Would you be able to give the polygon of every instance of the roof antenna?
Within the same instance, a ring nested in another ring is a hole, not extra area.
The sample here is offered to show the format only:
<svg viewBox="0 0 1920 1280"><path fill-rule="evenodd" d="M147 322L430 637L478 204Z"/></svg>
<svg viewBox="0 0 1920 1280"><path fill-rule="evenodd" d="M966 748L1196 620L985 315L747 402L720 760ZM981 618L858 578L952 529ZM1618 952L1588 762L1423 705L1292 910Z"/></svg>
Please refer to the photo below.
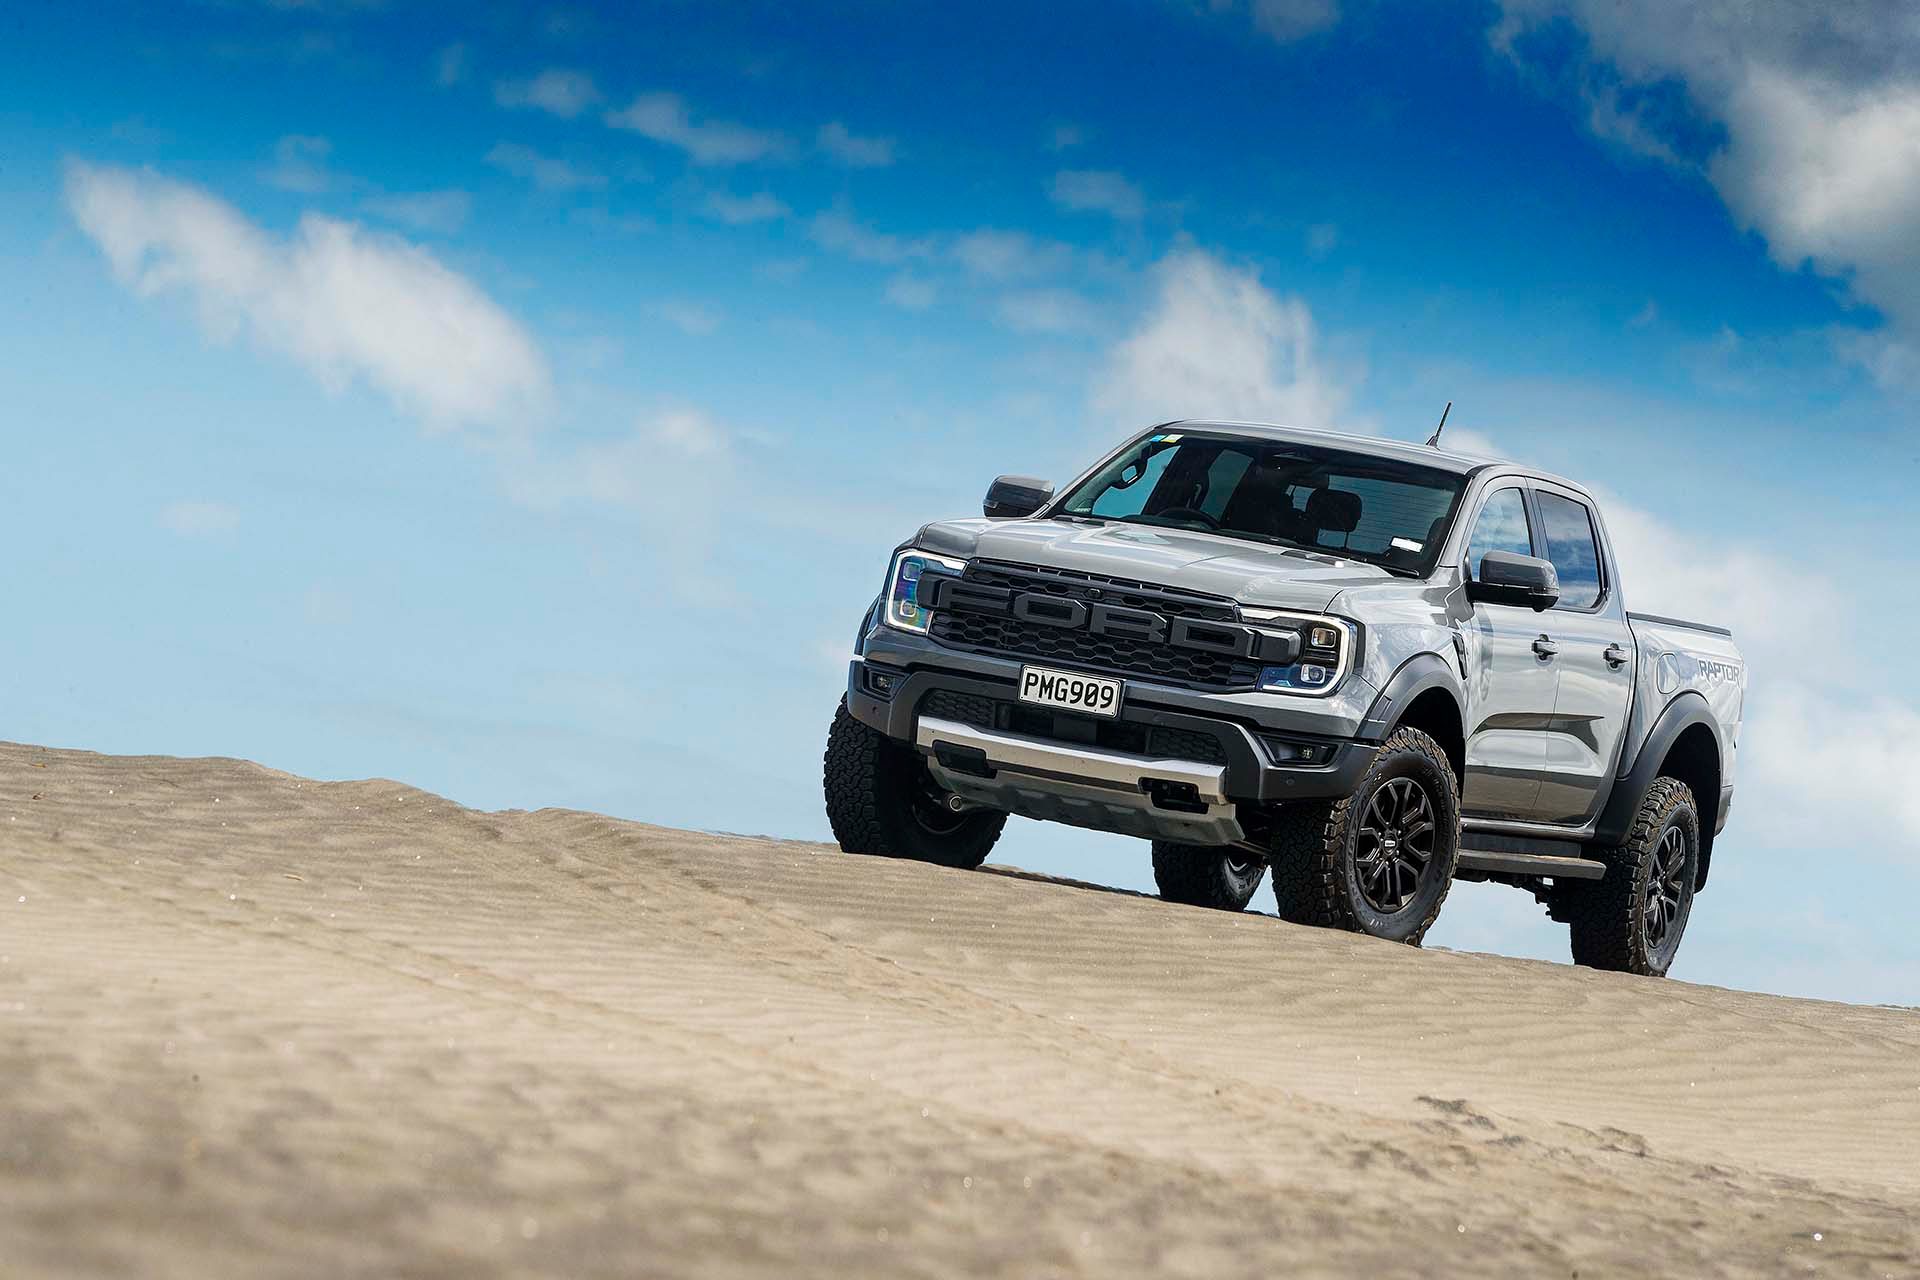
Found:
<svg viewBox="0 0 1920 1280"><path fill-rule="evenodd" d="M1438 447L1444 426L1451 408L1451 401L1448 401L1438 425L1432 435L1426 442L1427 447Z"/></svg>

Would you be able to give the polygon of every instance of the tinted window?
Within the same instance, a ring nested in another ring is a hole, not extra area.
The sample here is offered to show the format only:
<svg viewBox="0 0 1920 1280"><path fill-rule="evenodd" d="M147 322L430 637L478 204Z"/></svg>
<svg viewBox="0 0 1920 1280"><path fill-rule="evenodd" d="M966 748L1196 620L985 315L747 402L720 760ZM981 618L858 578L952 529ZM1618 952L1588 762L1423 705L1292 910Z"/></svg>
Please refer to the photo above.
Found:
<svg viewBox="0 0 1920 1280"><path fill-rule="evenodd" d="M1601 596L1601 578L1596 541L1589 512L1584 504L1553 493L1536 491L1547 557L1555 567L1560 583L1559 607L1588 608L1596 604Z"/></svg>
<svg viewBox="0 0 1920 1280"><path fill-rule="evenodd" d="M1139 523L1181 527L1376 563L1399 573L1426 573L1450 524L1463 482L1459 475L1411 462L1307 444L1168 432L1152 435L1112 461L1066 497L1062 510Z"/></svg>
<svg viewBox="0 0 1920 1280"><path fill-rule="evenodd" d="M1533 552L1522 490L1516 488L1507 488L1495 492L1485 503L1475 524L1469 541L1468 556L1468 576L1477 577L1481 560L1488 552L1499 551L1531 556Z"/></svg>
<svg viewBox="0 0 1920 1280"><path fill-rule="evenodd" d="M1172 455L1171 450L1155 454L1118 473L1111 487L1104 490L1090 508L1090 514L1114 518L1138 515L1161 482Z"/></svg>
<svg viewBox="0 0 1920 1280"><path fill-rule="evenodd" d="M1206 496L1200 508L1216 519L1222 517L1227 503L1253 460L1251 454L1231 449L1223 449L1207 473Z"/></svg>

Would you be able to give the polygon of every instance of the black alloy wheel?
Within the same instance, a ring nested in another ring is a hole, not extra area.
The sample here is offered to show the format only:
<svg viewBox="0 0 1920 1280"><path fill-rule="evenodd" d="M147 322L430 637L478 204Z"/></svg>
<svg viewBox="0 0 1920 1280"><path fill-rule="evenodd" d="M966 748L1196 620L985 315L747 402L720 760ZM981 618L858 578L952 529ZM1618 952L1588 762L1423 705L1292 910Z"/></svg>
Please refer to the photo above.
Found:
<svg viewBox="0 0 1920 1280"><path fill-rule="evenodd" d="M1376 790L1367 802L1358 833L1356 866L1361 894L1368 904L1383 915L1392 915L1403 909L1419 890L1422 876L1434 856L1438 830L1432 800L1417 778L1406 776L1391 779Z"/></svg>
<svg viewBox="0 0 1920 1280"><path fill-rule="evenodd" d="M1642 905L1642 923L1648 953L1659 956L1666 952L1668 942L1683 924L1683 909L1689 897L1694 862L1686 828L1676 823L1667 828L1652 854Z"/></svg>

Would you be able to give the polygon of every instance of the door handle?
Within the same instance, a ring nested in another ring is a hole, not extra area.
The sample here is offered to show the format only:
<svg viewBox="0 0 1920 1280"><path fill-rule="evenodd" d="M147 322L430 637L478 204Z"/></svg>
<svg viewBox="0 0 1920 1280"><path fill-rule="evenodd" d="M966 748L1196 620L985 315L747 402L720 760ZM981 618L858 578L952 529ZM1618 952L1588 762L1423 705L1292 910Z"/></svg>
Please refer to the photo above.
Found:
<svg viewBox="0 0 1920 1280"><path fill-rule="evenodd" d="M1542 659L1549 659L1555 656L1559 650L1549 635L1542 634L1532 642L1532 651Z"/></svg>
<svg viewBox="0 0 1920 1280"><path fill-rule="evenodd" d="M1610 667L1617 670L1627 662L1629 655L1627 650L1621 645L1615 643L1609 645L1603 652L1603 656Z"/></svg>

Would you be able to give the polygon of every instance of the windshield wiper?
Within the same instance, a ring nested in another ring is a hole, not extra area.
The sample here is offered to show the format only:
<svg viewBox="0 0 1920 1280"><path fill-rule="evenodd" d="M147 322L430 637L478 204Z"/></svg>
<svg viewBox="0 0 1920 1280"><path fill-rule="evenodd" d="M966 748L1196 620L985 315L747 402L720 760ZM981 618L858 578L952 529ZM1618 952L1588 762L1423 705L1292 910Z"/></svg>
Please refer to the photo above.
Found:
<svg viewBox="0 0 1920 1280"><path fill-rule="evenodd" d="M1112 522L1110 518L1094 516L1089 514L1062 511L1051 514L1047 519L1061 520L1102 525Z"/></svg>

